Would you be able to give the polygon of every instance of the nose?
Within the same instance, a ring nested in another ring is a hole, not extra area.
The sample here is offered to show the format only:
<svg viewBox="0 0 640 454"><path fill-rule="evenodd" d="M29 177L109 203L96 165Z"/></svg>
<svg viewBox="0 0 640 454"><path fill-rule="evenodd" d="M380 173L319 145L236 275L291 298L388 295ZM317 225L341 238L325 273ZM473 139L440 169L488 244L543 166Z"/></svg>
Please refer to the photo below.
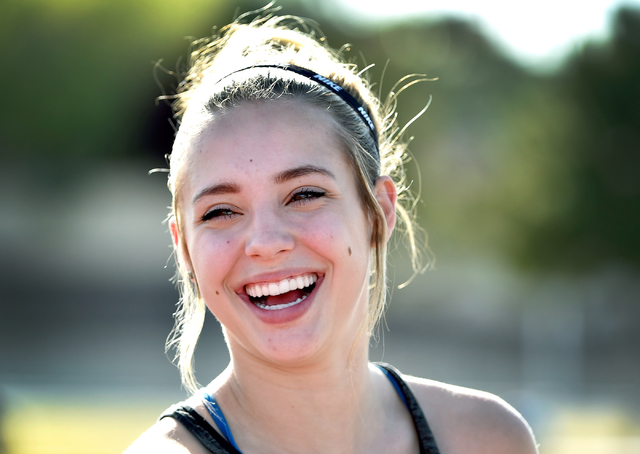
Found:
<svg viewBox="0 0 640 454"><path fill-rule="evenodd" d="M293 249L294 245L294 238L284 220L275 212L265 209L254 213L250 231L245 243L245 252L247 256L265 259L269 260L274 258L278 255Z"/></svg>

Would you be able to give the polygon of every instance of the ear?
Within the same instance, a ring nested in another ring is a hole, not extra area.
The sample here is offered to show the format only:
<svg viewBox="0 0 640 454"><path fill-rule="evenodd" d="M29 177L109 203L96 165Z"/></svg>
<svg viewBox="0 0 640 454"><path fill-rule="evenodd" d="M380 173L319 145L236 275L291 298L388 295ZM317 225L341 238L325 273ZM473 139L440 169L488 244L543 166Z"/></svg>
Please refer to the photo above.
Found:
<svg viewBox="0 0 640 454"><path fill-rule="evenodd" d="M388 175L381 175L376 181L374 189L376 198L384 213L387 225L387 241L388 241L394 228L396 221L396 212L397 190L393 181Z"/></svg>
<svg viewBox="0 0 640 454"><path fill-rule="evenodd" d="M179 229L175 217L171 217L169 221L169 226L171 235L173 242L174 247L177 251L178 250L180 249L180 238Z"/></svg>
<svg viewBox="0 0 640 454"><path fill-rule="evenodd" d="M185 245L183 243L183 239L180 233L179 227L174 216L169 221L169 226L171 235L173 242L175 252L177 255L179 263L185 268L189 271L191 271L191 266L190 262L186 253Z"/></svg>

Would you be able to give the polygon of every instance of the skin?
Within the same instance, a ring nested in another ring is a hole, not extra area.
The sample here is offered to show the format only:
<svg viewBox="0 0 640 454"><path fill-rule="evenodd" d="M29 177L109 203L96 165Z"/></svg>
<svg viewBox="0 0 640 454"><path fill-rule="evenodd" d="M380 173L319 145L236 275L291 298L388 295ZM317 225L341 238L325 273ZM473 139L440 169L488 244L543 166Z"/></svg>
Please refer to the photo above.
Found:
<svg viewBox="0 0 640 454"><path fill-rule="evenodd" d="M188 177L182 192L183 236L174 222L171 230L177 251L194 274L203 300L222 324L232 359L226 371L206 387L217 398L243 453L418 453L418 442L410 416L387 378L368 362L368 341L361 335L367 312L371 238L370 226L359 199L355 178L345 160L328 114L295 101L274 101L267 103L245 103L208 122L190 139ZM428 419L442 453L536 453L531 432L522 418L498 397L422 379L407 377ZM314 292L302 303L275 316L253 306L244 292L246 284L275 281L302 273L316 273L319 279ZM208 452L176 421L165 417L129 448L128 453L146 452L197 453ZM396 189L391 178L382 175L373 190L385 214L389 236L395 224ZM198 396L186 401L213 425Z"/></svg>

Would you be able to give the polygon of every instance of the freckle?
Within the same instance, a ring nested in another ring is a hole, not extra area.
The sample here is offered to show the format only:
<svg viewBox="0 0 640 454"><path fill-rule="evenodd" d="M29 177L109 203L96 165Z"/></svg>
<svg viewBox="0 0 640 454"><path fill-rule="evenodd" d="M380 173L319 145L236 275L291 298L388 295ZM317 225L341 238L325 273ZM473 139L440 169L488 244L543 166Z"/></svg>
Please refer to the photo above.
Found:
<svg viewBox="0 0 640 454"><path fill-rule="evenodd" d="M228 240L227 243L228 245L230 242L230 240Z"/></svg>
<svg viewBox="0 0 640 454"><path fill-rule="evenodd" d="M219 291L216 290L216 295L219 295Z"/></svg>
<svg viewBox="0 0 640 454"><path fill-rule="evenodd" d="M251 160L250 158L250 162L253 162L252 158Z"/></svg>
<svg viewBox="0 0 640 454"><path fill-rule="evenodd" d="M350 247L348 247L348 253L350 257L352 255L352 251Z"/></svg>

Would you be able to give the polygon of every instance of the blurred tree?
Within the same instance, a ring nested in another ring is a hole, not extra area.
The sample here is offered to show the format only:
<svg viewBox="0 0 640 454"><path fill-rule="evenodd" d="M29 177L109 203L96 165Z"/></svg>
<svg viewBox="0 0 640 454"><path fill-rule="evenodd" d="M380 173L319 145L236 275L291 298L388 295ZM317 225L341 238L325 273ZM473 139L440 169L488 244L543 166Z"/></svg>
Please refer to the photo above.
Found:
<svg viewBox="0 0 640 454"><path fill-rule="evenodd" d="M4 61L0 78L6 108L0 112L0 134L3 155L10 159L18 152L18 158L45 156L61 159L68 157L128 156L135 152L137 134L140 127L140 115L158 92L152 78L153 63L166 56L176 56L184 47L184 37L196 30L206 33L224 5L215 0L164 0L160 2L113 0L97 0L89 2L81 0L10 0L4 2L0 19L0 53Z"/></svg>
<svg viewBox="0 0 640 454"><path fill-rule="evenodd" d="M605 262L621 262L640 268L640 10L625 8L618 11L615 19L613 39L603 44L591 44L569 61L564 71L558 78L558 87L571 95L579 123L575 129L569 152L576 156L570 175L575 185L570 204L553 222L543 225L533 233L527 252L528 262L538 267L558 266L579 271L591 268Z"/></svg>
<svg viewBox="0 0 640 454"><path fill-rule="evenodd" d="M618 12L613 40L603 45L591 44L569 61L562 73L545 77L534 76L504 57L472 24L453 20L430 22L424 20L385 24L377 28L353 28L343 18L340 22L310 0L284 0L282 13L317 17L330 45L338 48L349 41L357 52L345 53L362 67L371 61L378 64L367 73L384 98L394 83L406 74L424 74L438 81L421 83L399 97L399 118L401 126L419 112L433 95L433 106L407 132L416 135L411 148L422 173L422 220L430 235L435 251L442 259L451 254L500 254L525 267L581 271L605 261L621 260L640 266L639 147L640 91L639 12L628 8ZM183 66L188 46L185 35L208 36L213 25L226 24L238 13L263 7L265 1L165 0L160 2L116 0L7 0L0 18L0 51L5 69L0 74L6 108L0 111L0 149L5 160L24 161L45 157L67 167L91 158L160 158L170 151L173 132L168 122L171 111L165 103L156 108L152 100L162 92L153 79L153 63L164 58L163 65L169 69ZM161 83L169 93L176 87L176 78L157 71ZM61 179L44 166L52 181ZM409 167L410 175L419 180L415 168ZM383 81L383 67L390 61Z"/></svg>

